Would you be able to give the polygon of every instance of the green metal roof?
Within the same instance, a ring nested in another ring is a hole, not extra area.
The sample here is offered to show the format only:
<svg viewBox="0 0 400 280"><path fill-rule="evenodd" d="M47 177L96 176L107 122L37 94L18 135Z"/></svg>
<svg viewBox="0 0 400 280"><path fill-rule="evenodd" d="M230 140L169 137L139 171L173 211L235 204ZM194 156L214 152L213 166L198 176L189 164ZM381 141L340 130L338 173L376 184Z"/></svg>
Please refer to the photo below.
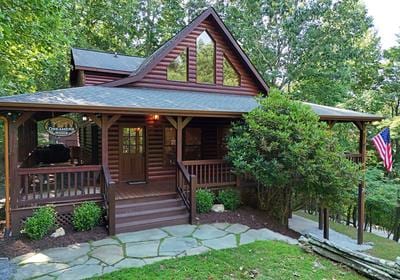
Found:
<svg viewBox="0 0 400 280"><path fill-rule="evenodd" d="M210 115L226 114L239 116L254 109L257 105L256 99L252 96L232 94L210 93L191 91L173 90L146 88L128 88L92 86L70 88L4 97L0 97L0 108L17 108L21 109L26 108L79 108L83 111L86 109L96 109L100 110L104 109L117 111L122 110L132 112L178 113L187 113L188 116L197 114ZM334 120L351 121L356 120L371 121L383 119L380 116L348 110L309 103L303 103L310 106L314 112L320 116L322 120Z"/></svg>
<svg viewBox="0 0 400 280"><path fill-rule="evenodd" d="M128 74L138 69L145 59L141 57L129 56L117 54L103 52L91 50L87 50L76 48L71 48L72 57L73 61L76 68L83 67L88 68L105 69L109 70L127 72Z"/></svg>

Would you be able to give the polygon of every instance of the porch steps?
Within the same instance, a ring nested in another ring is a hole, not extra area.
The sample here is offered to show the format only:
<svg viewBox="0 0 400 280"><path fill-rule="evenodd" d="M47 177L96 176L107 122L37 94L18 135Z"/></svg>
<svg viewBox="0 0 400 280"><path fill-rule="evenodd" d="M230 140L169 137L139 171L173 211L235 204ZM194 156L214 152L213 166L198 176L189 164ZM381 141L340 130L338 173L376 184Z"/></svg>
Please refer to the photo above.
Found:
<svg viewBox="0 0 400 280"><path fill-rule="evenodd" d="M136 198L116 200L116 210L115 223L116 234L121 233L141 230L159 227L181 224L188 223L189 221L189 214L183 202L177 193L169 194Z"/></svg>

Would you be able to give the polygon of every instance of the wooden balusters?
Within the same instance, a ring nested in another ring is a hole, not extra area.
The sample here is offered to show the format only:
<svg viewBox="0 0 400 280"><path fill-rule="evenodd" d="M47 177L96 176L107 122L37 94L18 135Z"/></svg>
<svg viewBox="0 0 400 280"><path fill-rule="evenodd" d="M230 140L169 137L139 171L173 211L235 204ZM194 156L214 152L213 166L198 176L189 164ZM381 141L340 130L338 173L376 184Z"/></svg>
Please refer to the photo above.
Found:
<svg viewBox="0 0 400 280"><path fill-rule="evenodd" d="M43 204L65 200L72 200L89 196L97 196L102 194L97 182L100 175L101 166L97 165L89 165L87 166L61 167L25 168L18 168L17 173L19 177L18 206L25 206Z"/></svg>
<svg viewBox="0 0 400 280"><path fill-rule="evenodd" d="M201 187L216 187L232 185L236 185L236 177L232 173L229 164L222 160L198 160L194 161L183 161L182 163L189 173L197 176L197 184Z"/></svg>

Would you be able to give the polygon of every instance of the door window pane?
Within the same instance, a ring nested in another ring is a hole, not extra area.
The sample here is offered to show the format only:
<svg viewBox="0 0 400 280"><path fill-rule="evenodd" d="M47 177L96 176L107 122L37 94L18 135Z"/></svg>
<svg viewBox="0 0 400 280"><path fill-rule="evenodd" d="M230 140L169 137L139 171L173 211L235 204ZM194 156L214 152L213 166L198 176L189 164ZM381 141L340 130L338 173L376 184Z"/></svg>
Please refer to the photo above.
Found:
<svg viewBox="0 0 400 280"><path fill-rule="evenodd" d="M129 154L143 153L144 149L144 143L143 128L138 127L136 128L123 128L122 135L122 153L131 153Z"/></svg>
<svg viewBox="0 0 400 280"><path fill-rule="evenodd" d="M197 52L196 50L197 62L196 68L197 76L197 82L202 83L215 84L215 44L213 40L207 32L208 31L204 31L197 37Z"/></svg>

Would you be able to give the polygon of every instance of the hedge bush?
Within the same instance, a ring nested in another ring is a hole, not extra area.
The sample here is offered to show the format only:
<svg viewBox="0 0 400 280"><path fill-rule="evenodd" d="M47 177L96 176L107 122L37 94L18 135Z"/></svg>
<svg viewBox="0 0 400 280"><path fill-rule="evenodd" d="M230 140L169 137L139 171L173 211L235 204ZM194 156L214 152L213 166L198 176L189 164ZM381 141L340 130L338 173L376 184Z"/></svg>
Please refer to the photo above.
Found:
<svg viewBox="0 0 400 280"><path fill-rule="evenodd" d="M56 227L56 212L54 208L50 206L46 206L37 209L34 211L32 216L28 218L24 224L23 231L29 238L37 240L42 238Z"/></svg>
<svg viewBox="0 0 400 280"><path fill-rule="evenodd" d="M96 226L100 223L101 218L102 214L102 210L100 206L99 206L94 202L84 202L84 203L74 209L73 216L73 224L74 228L78 231L84 231L93 229Z"/></svg>
<svg viewBox="0 0 400 280"><path fill-rule="evenodd" d="M219 203L223 204L225 209L230 210L235 210L239 207L240 203L240 193L236 190L232 189L229 189L225 190L221 190L218 195L217 200Z"/></svg>
<svg viewBox="0 0 400 280"><path fill-rule="evenodd" d="M215 195L211 191L203 189L200 189L196 191L196 209L198 213L205 213L210 212L211 209L213 205L215 199Z"/></svg>

